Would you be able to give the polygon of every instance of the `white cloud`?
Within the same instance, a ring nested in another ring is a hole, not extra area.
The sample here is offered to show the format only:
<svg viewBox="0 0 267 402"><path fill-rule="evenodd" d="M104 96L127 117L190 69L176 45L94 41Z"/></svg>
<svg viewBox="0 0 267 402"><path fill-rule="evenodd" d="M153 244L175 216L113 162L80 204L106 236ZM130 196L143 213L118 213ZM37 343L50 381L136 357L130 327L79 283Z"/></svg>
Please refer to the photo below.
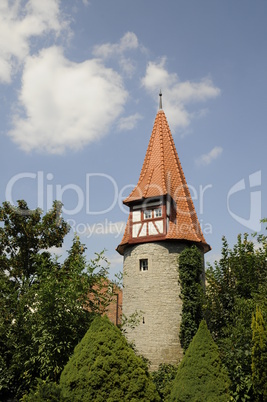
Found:
<svg viewBox="0 0 267 402"><path fill-rule="evenodd" d="M94 47L93 53L95 57L103 58L107 58L112 57L115 55L122 54L126 51L128 50L137 49L139 45L137 36L132 32L127 32L121 39L119 43L114 44L108 43L100 45Z"/></svg>
<svg viewBox="0 0 267 402"><path fill-rule="evenodd" d="M212 82L209 78L204 78L198 83L187 81L181 82L177 74L168 72L165 66L166 62L166 58L162 58L160 62L149 62L147 66L146 73L142 80L142 84L149 93L151 93L154 98L161 88L163 95L163 107L167 114L172 130L175 131L175 128L186 128L190 123L195 113L191 113L186 109L187 105L197 102L203 102L216 97L220 94L220 89L214 86Z"/></svg>
<svg viewBox="0 0 267 402"><path fill-rule="evenodd" d="M79 63L72 62L65 58L61 48L56 46L43 50L36 56L27 58L22 78L22 86L19 96L20 114L14 117L13 128L9 133L12 139L25 151L37 150L50 153L59 154L68 149L76 150L91 142L99 139L105 135L112 124L123 110L124 103L126 102L127 94L120 76L113 70L104 66L99 60L92 59Z"/></svg>
<svg viewBox="0 0 267 402"><path fill-rule="evenodd" d="M140 49L144 48L139 44L137 36L132 32L127 32L120 40L118 43L107 43L100 45L95 46L93 50L93 55L98 58L103 59L114 58L118 61L119 65L122 70L128 77L132 77L134 72L135 72L136 68L135 62L129 57L125 57L125 53L133 50Z"/></svg>
<svg viewBox="0 0 267 402"><path fill-rule="evenodd" d="M1 0L0 5L0 82L11 83L12 74L30 53L30 42L32 38L47 34L52 32L57 35L66 27L66 22L61 20L59 6L60 0L27 0L29 1L18 0L13 2L6 0Z"/></svg>
<svg viewBox="0 0 267 402"><path fill-rule="evenodd" d="M223 148L218 146L215 146L211 151L206 154L201 155L196 161L197 165L201 166L202 165L209 165L211 162L219 157L223 151Z"/></svg>
<svg viewBox="0 0 267 402"><path fill-rule="evenodd" d="M121 57L119 60L119 65L122 71L130 78L132 77L136 69L136 65L134 61L129 58Z"/></svg>
<svg viewBox="0 0 267 402"><path fill-rule="evenodd" d="M131 130L137 125L138 121L142 119L143 117L138 113L134 113L136 114L125 117L121 118L118 122L118 127L119 131L126 131Z"/></svg>
<svg viewBox="0 0 267 402"><path fill-rule="evenodd" d="M162 58L159 63L149 62L147 66L146 73L145 77L142 79L142 83L145 88L150 92L164 88L169 88L176 84L178 80L178 76L174 73L170 74L165 68L166 58Z"/></svg>

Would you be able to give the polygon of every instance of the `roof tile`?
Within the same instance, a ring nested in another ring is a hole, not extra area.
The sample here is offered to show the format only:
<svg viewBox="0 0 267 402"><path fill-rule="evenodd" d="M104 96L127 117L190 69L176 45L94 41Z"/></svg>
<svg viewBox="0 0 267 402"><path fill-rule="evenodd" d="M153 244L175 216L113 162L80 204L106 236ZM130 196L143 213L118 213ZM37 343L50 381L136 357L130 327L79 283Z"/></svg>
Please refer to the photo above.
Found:
<svg viewBox="0 0 267 402"><path fill-rule="evenodd" d="M127 206L136 201L153 197L169 194L176 203L176 217L170 223L168 232L164 239L177 240L184 240L202 244L204 251L210 250L210 246L206 242L201 229L194 206L184 174L175 146L173 139L165 114L163 110L159 110L156 116L151 136L137 186L133 190L129 196L123 201ZM122 240L117 250L122 253L124 248L128 243L130 239L130 224L128 219L124 235Z"/></svg>

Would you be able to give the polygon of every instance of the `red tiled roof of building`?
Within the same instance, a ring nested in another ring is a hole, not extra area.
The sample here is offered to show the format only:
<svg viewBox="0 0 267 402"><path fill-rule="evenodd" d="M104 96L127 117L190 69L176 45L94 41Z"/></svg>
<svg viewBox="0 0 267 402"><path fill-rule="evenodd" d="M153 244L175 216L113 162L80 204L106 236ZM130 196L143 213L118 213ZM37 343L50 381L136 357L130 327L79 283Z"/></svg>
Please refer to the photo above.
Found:
<svg viewBox="0 0 267 402"><path fill-rule="evenodd" d="M157 114L151 136L138 183L129 196L123 201L127 205L152 197L163 196L169 194L176 204L176 219L170 220L169 229L164 239L177 240L184 240L201 244L205 252L210 250L210 246L206 242L201 229L186 180L183 171L175 146L173 139L165 114L163 110L159 110ZM122 253L124 246L127 245L130 238L130 222L128 218L124 236L117 250Z"/></svg>

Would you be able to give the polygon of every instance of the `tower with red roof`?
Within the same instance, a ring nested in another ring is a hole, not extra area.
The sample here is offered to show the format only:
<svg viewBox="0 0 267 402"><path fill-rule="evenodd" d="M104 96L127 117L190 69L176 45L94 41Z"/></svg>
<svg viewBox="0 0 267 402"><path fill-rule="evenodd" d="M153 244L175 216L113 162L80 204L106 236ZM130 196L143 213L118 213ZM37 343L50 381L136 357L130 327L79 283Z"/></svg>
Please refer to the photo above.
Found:
<svg viewBox="0 0 267 402"><path fill-rule="evenodd" d="M140 318L140 323L133 328L127 328L127 338L135 344L137 351L150 360L151 364L151 371L157 369L160 363L177 363L182 356L182 351L179 340L179 332L182 308L182 302L179 296L180 292L178 273L178 261L179 255L184 248L196 244L203 254L211 249L205 241L176 149L166 116L162 108L161 93L160 95L160 108L156 116L152 132L138 183L131 193L123 202L129 207L129 215L124 235L116 251L124 256L123 275L123 313L127 318L138 311Z"/></svg>

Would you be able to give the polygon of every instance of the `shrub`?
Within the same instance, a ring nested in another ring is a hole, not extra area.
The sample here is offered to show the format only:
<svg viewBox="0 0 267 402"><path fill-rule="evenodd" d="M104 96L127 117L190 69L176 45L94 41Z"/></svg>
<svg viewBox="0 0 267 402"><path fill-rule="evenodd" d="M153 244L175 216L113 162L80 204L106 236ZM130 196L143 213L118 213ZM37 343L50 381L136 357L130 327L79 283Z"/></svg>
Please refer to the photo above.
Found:
<svg viewBox="0 0 267 402"><path fill-rule="evenodd" d="M177 365L167 364L160 364L158 370L153 372L152 373L152 378L158 392L160 396L162 401L166 402L170 400L169 399L174 379L175 379L177 372Z"/></svg>
<svg viewBox="0 0 267 402"><path fill-rule="evenodd" d="M49 381L41 380L43 379L38 379L37 386L36 388L31 390L29 394L25 394L20 401L23 402L63 402L63 399L61 398L61 394L59 386L55 383L48 380Z"/></svg>
<svg viewBox="0 0 267 402"><path fill-rule="evenodd" d="M210 402L226 402L230 399L228 390L230 383L228 376L222 365L219 355L218 349L210 334L204 319L200 324L199 328L188 348L182 361L178 368L177 374L173 384L170 401L185 402L183 401Z"/></svg>
<svg viewBox="0 0 267 402"><path fill-rule="evenodd" d="M88 401L100 402L127 401L137 402L160 401L155 387L149 375L147 366L142 359L135 354L118 328L113 325L106 317L97 317L91 325L89 330L81 341L76 347L72 356L62 372L60 380L60 384L63 396L67 398L71 401L79 402Z"/></svg>

